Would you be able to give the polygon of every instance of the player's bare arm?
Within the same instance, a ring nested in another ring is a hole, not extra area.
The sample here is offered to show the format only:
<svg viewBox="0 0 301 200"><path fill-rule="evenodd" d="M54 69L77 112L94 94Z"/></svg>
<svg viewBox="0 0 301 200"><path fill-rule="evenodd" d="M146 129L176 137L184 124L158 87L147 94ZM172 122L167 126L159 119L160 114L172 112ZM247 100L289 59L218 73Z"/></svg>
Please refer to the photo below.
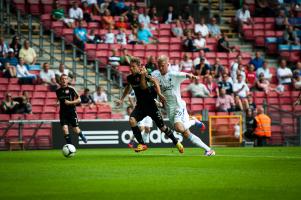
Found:
<svg viewBox="0 0 301 200"><path fill-rule="evenodd" d="M166 100L165 96L161 93L161 89L159 83L159 81L155 78L151 76L149 76L149 81L153 84L158 96L159 96L160 101L163 103L167 102L166 101Z"/></svg>
<svg viewBox="0 0 301 200"><path fill-rule="evenodd" d="M127 85L126 86L123 93L122 97L118 100L115 101L116 105L117 106L121 106L123 103L125 98L129 93L131 89L131 87L129 84Z"/></svg>

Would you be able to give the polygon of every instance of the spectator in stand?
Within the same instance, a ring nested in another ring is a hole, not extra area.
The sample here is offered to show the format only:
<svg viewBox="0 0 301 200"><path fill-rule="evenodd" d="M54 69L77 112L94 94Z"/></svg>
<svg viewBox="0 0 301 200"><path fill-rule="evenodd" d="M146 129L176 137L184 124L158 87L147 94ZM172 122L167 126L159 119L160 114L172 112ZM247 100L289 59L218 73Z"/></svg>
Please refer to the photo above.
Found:
<svg viewBox="0 0 301 200"><path fill-rule="evenodd" d="M8 48L9 49L7 44L5 42L4 37L0 37L0 58L3 57L5 58L8 52Z"/></svg>
<svg viewBox="0 0 301 200"><path fill-rule="evenodd" d="M75 20L77 21L81 21L83 18L83 12L81 8L79 7L77 2L75 0L72 4L72 6L69 10L69 16L70 18Z"/></svg>
<svg viewBox="0 0 301 200"><path fill-rule="evenodd" d="M192 73L193 71L193 62L188 53L184 53L183 56L183 58L180 63L180 71L186 72L188 73Z"/></svg>
<svg viewBox="0 0 301 200"><path fill-rule="evenodd" d="M130 4L129 7L128 11L124 13L123 12L123 16L126 16L128 22L131 23L133 22L134 15L137 15L137 22L138 20L138 14L137 7L132 4Z"/></svg>
<svg viewBox="0 0 301 200"><path fill-rule="evenodd" d="M115 16L119 14L118 11L117 5L115 1L113 0L109 0L108 10L109 10L112 16Z"/></svg>
<svg viewBox="0 0 301 200"><path fill-rule="evenodd" d="M242 8L236 11L235 20L238 26L239 33L242 34L243 34L242 31L242 26L245 24L249 24L247 25L253 24L253 22L251 18L250 12L247 4L244 3Z"/></svg>
<svg viewBox="0 0 301 200"><path fill-rule="evenodd" d="M178 17L174 10L174 7L171 5L169 5L167 11L165 11L165 13L163 15L163 23L168 24L173 23Z"/></svg>
<svg viewBox="0 0 301 200"><path fill-rule="evenodd" d="M54 8L51 13L53 19L55 20L62 21L69 27L74 27L74 19L69 19L65 17L65 11L63 7L61 7L61 3L60 5L59 1L55 1L54 4Z"/></svg>
<svg viewBox="0 0 301 200"><path fill-rule="evenodd" d="M194 24L194 20L191 14L191 10L189 6L190 5L185 5L184 8L181 13L179 17L179 18L181 21L182 22L185 24Z"/></svg>
<svg viewBox="0 0 301 200"><path fill-rule="evenodd" d="M108 9L109 5L109 1L111 0L105 0L101 3L100 4L100 15L103 16L105 10Z"/></svg>
<svg viewBox="0 0 301 200"><path fill-rule="evenodd" d="M196 65L195 68L195 74L198 75L205 76L210 74L210 68L211 70L210 64L209 66L206 62L205 64L205 59L203 58L200 59L200 64Z"/></svg>
<svg viewBox="0 0 301 200"><path fill-rule="evenodd" d="M143 44L156 43L157 40L148 29L144 28L144 24L140 24L139 27L137 34L138 41Z"/></svg>
<svg viewBox="0 0 301 200"><path fill-rule="evenodd" d="M84 22L80 21L79 20L78 25L74 30L73 32L74 36L74 42L77 47L81 50L84 51L84 46L88 39L87 34L87 29L83 27L82 28L83 23ZM79 51L77 51L77 57L81 57L80 56L82 53Z"/></svg>
<svg viewBox="0 0 301 200"><path fill-rule="evenodd" d="M246 114L245 123L246 129L244 133L244 137L250 140L253 140L254 138L254 131L256 127L256 125L253 111L252 109L248 109L246 110Z"/></svg>
<svg viewBox="0 0 301 200"><path fill-rule="evenodd" d="M244 106L245 108L249 108L248 107L247 95L248 95L250 91L248 86L243 80L243 79L242 75L238 75L237 78L238 79L236 83L233 84L233 89L234 95L239 97L241 102Z"/></svg>
<svg viewBox="0 0 301 200"><path fill-rule="evenodd" d="M222 82L221 80L218 84L219 89L224 89L228 95L232 95L233 93L233 83L231 83L228 79L228 74L224 73L222 76Z"/></svg>
<svg viewBox="0 0 301 200"><path fill-rule="evenodd" d="M8 52L8 56L6 58L4 62L8 62L11 66L15 66L16 67L18 63L18 59L15 57L14 50L11 48L9 48Z"/></svg>
<svg viewBox="0 0 301 200"><path fill-rule="evenodd" d="M18 36L14 36L11 43L9 47L13 49L15 54L15 57L18 58L19 58L19 53L21 48L21 44L19 42L19 38Z"/></svg>
<svg viewBox="0 0 301 200"><path fill-rule="evenodd" d="M91 11L96 14L96 13L99 14L100 12L100 6L99 8L97 0L82 0L83 5L86 3L90 8L91 6Z"/></svg>
<svg viewBox="0 0 301 200"><path fill-rule="evenodd" d="M216 103L216 107L218 112L231 112L232 110L233 107L234 109L235 104L234 100L232 96L227 94L225 89L221 88L219 93L221 94L217 97Z"/></svg>
<svg viewBox="0 0 301 200"><path fill-rule="evenodd" d="M259 91L263 91L267 94L271 91L272 91L276 90L272 88L271 89L269 81L266 79L265 78L263 73L261 73L260 72L259 77L255 84L256 85L256 89Z"/></svg>
<svg viewBox="0 0 301 200"><path fill-rule="evenodd" d="M285 29L287 25L289 25L288 19L285 13L285 10L281 9L283 10L280 10L278 15L275 19L275 26L277 30L283 30Z"/></svg>
<svg viewBox="0 0 301 200"><path fill-rule="evenodd" d="M5 64L4 62L4 67L3 71L5 79L6 78L15 78L17 73L16 72L16 67L12 66L7 62Z"/></svg>
<svg viewBox="0 0 301 200"><path fill-rule="evenodd" d="M14 101L17 101L18 103L16 110L16 113L21 114L31 114L32 112L32 105L30 104L30 100L28 94L28 92L27 91L23 91L22 94L22 96L15 98L14 97Z"/></svg>
<svg viewBox="0 0 301 200"><path fill-rule="evenodd" d="M116 29L120 29L121 28L126 29L130 28L129 27L127 22L125 22L125 17L124 16L120 16L119 18L119 22L118 20L115 24Z"/></svg>
<svg viewBox="0 0 301 200"><path fill-rule="evenodd" d="M239 96L235 95L234 98L234 108L233 106L232 111L236 112L240 112L244 110L243 105Z"/></svg>
<svg viewBox="0 0 301 200"><path fill-rule="evenodd" d="M133 18L130 23L131 27L131 28L135 28L135 29L139 28L139 25L138 14L134 14L133 17Z"/></svg>
<svg viewBox="0 0 301 200"><path fill-rule="evenodd" d="M17 73L17 77L20 78L24 78L31 79L31 82L33 83L35 79L36 81L37 76L34 74L29 73L29 71L28 71L23 58L20 58L19 60L19 64L17 64L16 69Z"/></svg>
<svg viewBox="0 0 301 200"><path fill-rule="evenodd" d="M220 37L217 42L217 51L220 52L240 52L240 50L238 46L230 46L228 39L228 37L224 34L226 33L222 32Z"/></svg>
<svg viewBox="0 0 301 200"><path fill-rule="evenodd" d="M99 34L95 34L95 29L92 28L90 31L90 32L87 36L87 43L92 44L97 44L101 43L101 38Z"/></svg>
<svg viewBox="0 0 301 200"><path fill-rule="evenodd" d="M157 62L155 57L151 55L151 57L150 55L147 59L147 62L145 66L145 67L148 72L148 74L150 74L157 69Z"/></svg>
<svg viewBox="0 0 301 200"><path fill-rule="evenodd" d="M197 33L197 38L194 39L194 43L197 50L203 50L204 52L208 52L210 51L209 48L206 47L206 41L205 37L202 36L202 33L198 32L200 33Z"/></svg>
<svg viewBox="0 0 301 200"><path fill-rule="evenodd" d="M125 33L123 28L120 28L118 33L116 35L116 40L118 44L126 45L127 43L126 33Z"/></svg>
<svg viewBox="0 0 301 200"><path fill-rule="evenodd" d="M19 57L24 59L25 63L28 65L34 65L36 62L37 56L35 50L29 46L30 44L28 40L25 40L24 43L24 45L21 49L19 53Z"/></svg>
<svg viewBox="0 0 301 200"><path fill-rule="evenodd" d="M207 76L205 79L205 85L210 94L211 97L215 97L219 96L219 89L217 83L213 81L213 77L211 76Z"/></svg>
<svg viewBox="0 0 301 200"><path fill-rule="evenodd" d="M250 64L254 65L255 69L256 72L258 69L263 67L264 60L261 56L261 53L258 51L256 51L255 56L254 58L250 60Z"/></svg>
<svg viewBox="0 0 301 200"><path fill-rule="evenodd" d="M113 55L109 56L108 60L108 64L115 68L119 66L120 64L120 58L117 54L117 50L116 49L112 49L112 54Z"/></svg>
<svg viewBox="0 0 301 200"><path fill-rule="evenodd" d="M113 17L108 9L107 8L104 12L104 16L102 18L102 25L103 29L108 29L110 27L114 27L114 24L115 22Z"/></svg>
<svg viewBox="0 0 301 200"><path fill-rule="evenodd" d="M230 67L230 71L231 77L233 81L236 80L237 72L239 65L243 64L242 63L242 57L239 55L237 56L235 61L231 63Z"/></svg>
<svg viewBox="0 0 301 200"><path fill-rule="evenodd" d="M200 22L200 24L195 24L194 30L195 34L199 33L199 32L201 33L203 37L209 37L209 30L206 24L205 23L205 18L203 17L201 17Z"/></svg>
<svg viewBox="0 0 301 200"><path fill-rule="evenodd" d="M121 65L130 66L130 62L132 57L128 52L129 51L125 48L123 48L122 51L122 56L120 58L120 63Z"/></svg>
<svg viewBox="0 0 301 200"><path fill-rule="evenodd" d="M219 38L221 35L221 31L219 25L217 25L217 21L215 17L212 17L211 20L211 24L210 22L207 26L211 37L214 37Z"/></svg>
<svg viewBox="0 0 301 200"><path fill-rule="evenodd" d="M195 97L200 98L211 97L210 93L207 89L205 85L201 83L199 83L199 79L194 79L193 82L188 85L182 92L186 92L189 91L191 93L192 97L197 98Z"/></svg>
<svg viewBox="0 0 301 200"><path fill-rule="evenodd" d="M293 73L293 83L294 89L299 90L301 89L301 77L298 70L295 70Z"/></svg>
<svg viewBox="0 0 301 200"><path fill-rule="evenodd" d="M59 86L55 79L55 74L53 70L49 69L50 68L48 63L44 63L43 65L43 69L40 72L40 78L43 84L46 85L50 86L52 90L58 89L56 88Z"/></svg>
<svg viewBox="0 0 301 200"><path fill-rule="evenodd" d="M170 61L170 64L168 70L173 71L175 71L179 72L180 70L180 61L178 59L174 59Z"/></svg>
<svg viewBox="0 0 301 200"><path fill-rule="evenodd" d="M220 63L220 59L217 57L215 58L215 62L212 66L211 64L211 70L213 70L215 75L215 78L220 78L222 75L224 71L224 65L223 67Z"/></svg>
<svg viewBox="0 0 301 200"><path fill-rule="evenodd" d="M157 14L157 8L154 6L152 6L149 11L149 15L148 13L149 17L150 15L151 23L155 24L159 24L159 18Z"/></svg>
<svg viewBox="0 0 301 200"><path fill-rule="evenodd" d="M194 52L199 51L196 47L196 45L192 34L190 30L189 32L188 30L187 35L183 42L183 46L185 51L188 52Z"/></svg>
<svg viewBox="0 0 301 200"><path fill-rule="evenodd" d="M107 96L107 95L104 88L99 86L96 89L96 90L93 95L93 99L96 105L97 103L98 105L101 104L106 103L108 101Z"/></svg>
<svg viewBox="0 0 301 200"><path fill-rule="evenodd" d="M270 2L270 0L256 0L255 3L255 16L258 17L274 17L275 15L273 8Z"/></svg>
<svg viewBox="0 0 301 200"><path fill-rule="evenodd" d="M150 24L151 22L150 18L148 14L149 12L149 8L146 7L146 8L141 9L141 13L138 16L138 21L140 24L144 24L144 28L147 29L151 30Z"/></svg>
<svg viewBox="0 0 301 200"><path fill-rule="evenodd" d="M282 59L280 62L280 66L277 70L277 75L279 84L284 85L286 85L291 84L292 72L287 66L286 60Z"/></svg>
<svg viewBox="0 0 301 200"><path fill-rule="evenodd" d="M237 81L237 76L240 75L242 76L242 81L245 82L246 82L246 74L244 69L244 65L240 64L238 67L236 77L235 75L235 79L232 79L235 84Z"/></svg>
<svg viewBox="0 0 301 200"><path fill-rule="evenodd" d="M295 69L296 72L296 69L299 73L300 76L301 74L301 61L297 62L294 69Z"/></svg>
<svg viewBox="0 0 301 200"><path fill-rule="evenodd" d="M248 108L246 109L251 109L254 113L256 110L256 105L253 98L253 95L250 93L247 97L248 104Z"/></svg>
<svg viewBox="0 0 301 200"><path fill-rule="evenodd" d="M9 93L6 93L5 98L2 102L1 105L1 109L3 113L8 114L15 114L16 112L16 110L18 106L18 102L14 101L13 100L11 93L7 92Z"/></svg>
<svg viewBox="0 0 301 200"><path fill-rule="evenodd" d="M254 87L255 86L256 76L257 72L254 71L254 67L253 65L249 65L248 70L246 74L246 81L248 84L248 86L250 89ZM262 68L261 68L259 69L264 69Z"/></svg>
<svg viewBox="0 0 301 200"><path fill-rule="evenodd" d="M129 34L128 39L128 44L138 44L139 43L137 35L138 30L136 29L138 28L132 28L131 34Z"/></svg>
<svg viewBox="0 0 301 200"><path fill-rule="evenodd" d="M114 44L115 42L115 35L112 30L113 28L111 25L109 28L108 26L108 31L109 32L105 33L104 38L104 43L107 44Z"/></svg>
<svg viewBox="0 0 301 200"><path fill-rule="evenodd" d="M63 74L67 75L71 80L72 78L72 82L76 81L74 80L74 76L73 76L72 72L69 71L69 69L66 69L64 64L62 63L60 63L58 70L55 71L55 76L57 84L58 83L60 82L60 78L62 74Z"/></svg>
<svg viewBox="0 0 301 200"><path fill-rule="evenodd" d="M90 108L93 107L94 103L95 104L94 100L91 95L90 92L90 91L87 87L86 89L85 87L84 92L80 97L81 101L81 105L84 106L89 106Z"/></svg>
<svg viewBox="0 0 301 200"><path fill-rule="evenodd" d="M133 105L132 107L131 105L127 107L126 110L126 116L125 114L124 119L129 120L131 114L134 108L133 109Z"/></svg>
<svg viewBox="0 0 301 200"><path fill-rule="evenodd" d="M257 76L258 78L261 73L265 76L263 77L269 81L271 81L272 78L272 74L271 74L269 69L268 62L266 61L263 62L263 67L258 69L257 68L256 74L257 72Z"/></svg>
<svg viewBox="0 0 301 200"><path fill-rule="evenodd" d="M193 62L195 67L197 65L201 62L201 59L203 58L206 64L210 65L209 61L207 60L205 56L205 52L202 50L200 50L199 55L199 56L195 58Z"/></svg>
<svg viewBox="0 0 301 200"><path fill-rule="evenodd" d="M284 37L283 35L284 43L287 44L300 45L300 41L298 37L297 32L292 25L288 25L285 31L284 32Z"/></svg>
<svg viewBox="0 0 301 200"><path fill-rule="evenodd" d="M88 5L88 2L87 1L83 1L82 5L83 7L83 20L87 22L88 23L92 21L93 13L92 15L93 11L92 13L92 7Z"/></svg>
<svg viewBox="0 0 301 200"><path fill-rule="evenodd" d="M264 114L264 110L263 107L258 107L257 110L257 114L255 118L256 122L255 134L256 136L257 142L257 146L265 146L266 144L267 138L268 140L271 136L271 121L270 117Z"/></svg>
<svg viewBox="0 0 301 200"><path fill-rule="evenodd" d="M124 0L118 0L118 2L116 4L116 11L117 15L120 15L126 12L129 8L125 3Z"/></svg>
<svg viewBox="0 0 301 200"><path fill-rule="evenodd" d="M171 31L173 36L178 38L182 38L184 35L183 36L183 31L182 26L180 20L176 20L175 24L176 25L172 27Z"/></svg>

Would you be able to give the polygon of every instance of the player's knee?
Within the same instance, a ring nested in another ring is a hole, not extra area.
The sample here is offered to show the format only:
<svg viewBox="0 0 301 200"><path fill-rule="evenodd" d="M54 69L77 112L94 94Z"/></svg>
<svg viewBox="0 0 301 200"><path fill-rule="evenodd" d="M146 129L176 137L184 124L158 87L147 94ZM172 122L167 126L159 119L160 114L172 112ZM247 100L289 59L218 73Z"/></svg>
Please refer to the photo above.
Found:
<svg viewBox="0 0 301 200"><path fill-rule="evenodd" d="M129 120L130 126L133 127L137 126L137 122L135 118L134 117L130 117Z"/></svg>
<svg viewBox="0 0 301 200"><path fill-rule="evenodd" d="M64 135L67 135L68 133L68 127L67 126L63 126L62 128Z"/></svg>
<svg viewBox="0 0 301 200"><path fill-rule="evenodd" d="M185 131L181 134L186 138L189 138L190 132L189 131Z"/></svg>
<svg viewBox="0 0 301 200"><path fill-rule="evenodd" d="M80 131L79 127L74 127L73 130L73 132L78 133L76 134L80 133Z"/></svg>

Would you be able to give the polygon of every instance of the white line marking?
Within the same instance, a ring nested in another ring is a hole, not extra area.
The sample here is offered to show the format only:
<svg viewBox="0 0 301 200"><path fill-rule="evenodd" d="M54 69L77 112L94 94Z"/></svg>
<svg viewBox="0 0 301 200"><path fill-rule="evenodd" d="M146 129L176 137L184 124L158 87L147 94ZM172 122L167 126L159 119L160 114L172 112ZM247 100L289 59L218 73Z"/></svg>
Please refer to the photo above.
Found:
<svg viewBox="0 0 301 200"><path fill-rule="evenodd" d="M119 141L117 140L108 140L106 141L88 141L88 143L86 144L84 142L80 141L79 142L80 145L88 145L101 144L119 144Z"/></svg>
<svg viewBox="0 0 301 200"><path fill-rule="evenodd" d="M247 158L270 158L287 159L301 159L301 157L295 156L276 156L254 155L214 155L217 157L230 157ZM194 155L176 154L143 154L143 153L140 155L147 156L158 156L175 157L207 157L201 154L199 155Z"/></svg>

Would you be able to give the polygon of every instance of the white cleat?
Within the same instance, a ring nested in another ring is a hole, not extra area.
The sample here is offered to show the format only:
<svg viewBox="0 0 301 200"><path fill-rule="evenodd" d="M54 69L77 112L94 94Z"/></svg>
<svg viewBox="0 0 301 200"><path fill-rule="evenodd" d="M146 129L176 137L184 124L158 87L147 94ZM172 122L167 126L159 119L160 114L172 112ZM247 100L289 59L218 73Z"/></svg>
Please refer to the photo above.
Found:
<svg viewBox="0 0 301 200"><path fill-rule="evenodd" d="M208 156L215 156L215 151L213 150L208 150L210 151L205 151L205 154L203 155Z"/></svg>

